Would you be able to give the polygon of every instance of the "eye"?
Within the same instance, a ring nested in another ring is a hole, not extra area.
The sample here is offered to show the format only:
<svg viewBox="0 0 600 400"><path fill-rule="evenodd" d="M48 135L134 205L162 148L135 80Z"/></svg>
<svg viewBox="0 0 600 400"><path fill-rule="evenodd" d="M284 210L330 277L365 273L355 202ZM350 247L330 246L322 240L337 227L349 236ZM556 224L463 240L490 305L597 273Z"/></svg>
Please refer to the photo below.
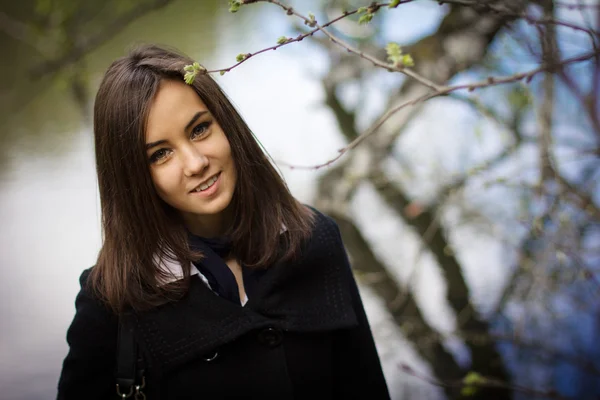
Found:
<svg viewBox="0 0 600 400"><path fill-rule="evenodd" d="M152 163L156 163L162 161L170 154L171 150L165 148L161 148L155 152L150 156L150 162Z"/></svg>
<svg viewBox="0 0 600 400"><path fill-rule="evenodd" d="M204 136L208 131L208 129L212 123L212 121L207 121L199 124L195 126L192 130L190 137L191 139L195 139Z"/></svg>

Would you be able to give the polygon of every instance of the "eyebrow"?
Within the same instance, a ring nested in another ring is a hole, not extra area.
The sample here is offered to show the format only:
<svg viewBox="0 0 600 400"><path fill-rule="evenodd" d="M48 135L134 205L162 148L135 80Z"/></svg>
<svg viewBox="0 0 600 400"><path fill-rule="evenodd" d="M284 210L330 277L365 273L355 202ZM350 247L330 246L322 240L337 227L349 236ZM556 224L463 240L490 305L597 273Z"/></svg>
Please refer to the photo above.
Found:
<svg viewBox="0 0 600 400"><path fill-rule="evenodd" d="M189 130L196 121L202 116L209 113L208 111L199 111L192 117L184 129L185 131ZM163 139L164 140L160 140L146 144L146 150L148 150L152 148L167 142L167 141Z"/></svg>
<svg viewBox="0 0 600 400"><path fill-rule="evenodd" d="M185 128L185 131L189 130L196 121L203 115L208 113L208 111L199 111L194 115L188 123Z"/></svg>

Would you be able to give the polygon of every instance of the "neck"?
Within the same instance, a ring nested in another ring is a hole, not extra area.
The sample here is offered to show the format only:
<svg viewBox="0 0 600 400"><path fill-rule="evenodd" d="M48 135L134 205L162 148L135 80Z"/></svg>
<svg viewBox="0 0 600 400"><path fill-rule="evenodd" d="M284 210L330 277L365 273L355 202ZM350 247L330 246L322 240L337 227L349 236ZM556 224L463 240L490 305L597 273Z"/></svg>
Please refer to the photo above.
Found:
<svg viewBox="0 0 600 400"><path fill-rule="evenodd" d="M194 235L209 238L223 236L231 224L231 218L228 212L226 210L220 213L212 215L184 214L183 217L184 223L189 231Z"/></svg>

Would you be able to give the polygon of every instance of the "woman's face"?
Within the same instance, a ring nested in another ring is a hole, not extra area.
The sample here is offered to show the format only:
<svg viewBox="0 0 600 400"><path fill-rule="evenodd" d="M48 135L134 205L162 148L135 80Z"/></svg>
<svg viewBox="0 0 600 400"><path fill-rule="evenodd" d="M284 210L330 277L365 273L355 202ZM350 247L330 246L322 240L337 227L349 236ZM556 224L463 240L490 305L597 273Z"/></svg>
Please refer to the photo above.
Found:
<svg viewBox="0 0 600 400"><path fill-rule="evenodd" d="M204 230L208 221L221 221L225 210L231 202L236 183L236 172L228 139L219 125L192 87L178 81L164 80L161 85L150 107L146 133L146 146L152 180L159 196L167 203L179 211L191 232Z"/></svg>

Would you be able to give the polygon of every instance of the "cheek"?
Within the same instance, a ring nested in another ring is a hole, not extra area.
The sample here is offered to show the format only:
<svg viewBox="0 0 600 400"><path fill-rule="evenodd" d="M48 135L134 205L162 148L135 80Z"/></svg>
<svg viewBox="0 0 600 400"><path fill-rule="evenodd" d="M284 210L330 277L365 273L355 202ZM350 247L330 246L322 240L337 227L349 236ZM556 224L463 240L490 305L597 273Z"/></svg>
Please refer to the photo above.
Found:
<svg viewBox="0 0 600 400"><path fill-rule="evenodd" d="M176 180L172 173L170 173L168 168L159 168L151 171L151 178L158 196L166 202L171 204L174 197L177 193L177 187Z"/></svg>

